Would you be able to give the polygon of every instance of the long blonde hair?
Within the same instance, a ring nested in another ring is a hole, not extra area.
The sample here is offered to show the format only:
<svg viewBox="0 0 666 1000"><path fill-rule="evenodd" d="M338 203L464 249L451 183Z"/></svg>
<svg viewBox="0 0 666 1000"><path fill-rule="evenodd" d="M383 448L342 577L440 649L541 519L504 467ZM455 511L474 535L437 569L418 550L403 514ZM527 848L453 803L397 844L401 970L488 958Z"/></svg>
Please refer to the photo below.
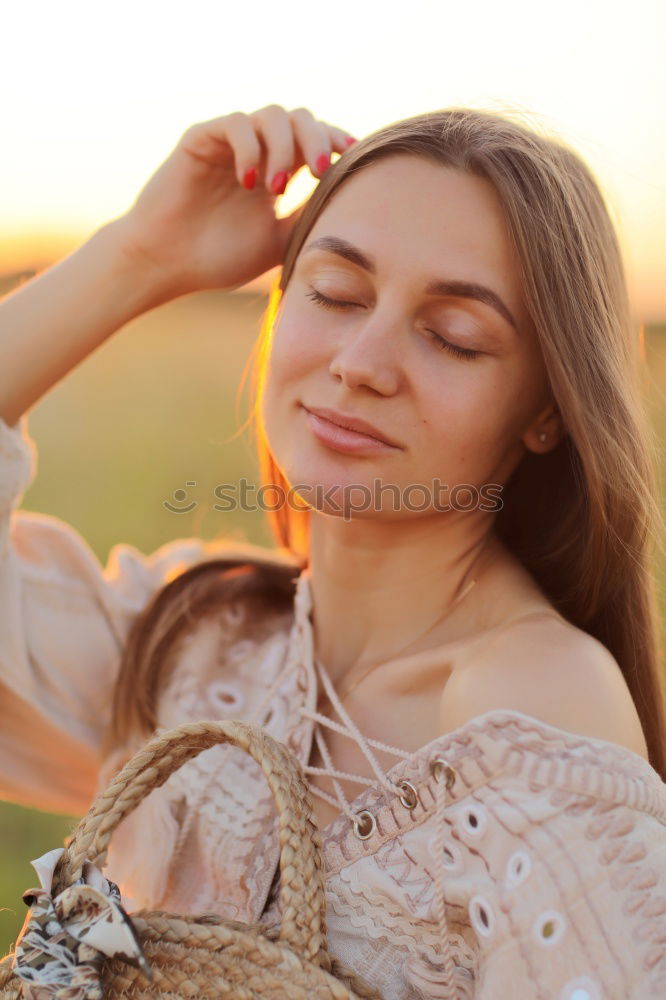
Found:
<svg viewBox="0 0 666 1000"><path fill-rule="evenodd" d="M390 124L357 143L324 173L293 229L278 280L273 285L253 355L251 412L263 486L275 485L285 496L289 488L270 451L260 414L272 333L281 300L304 242L324 207L347 178L369 164L396 153L408 153L490 180L502 205L520 266L524 301L540 342L550 386L567 433L547 455L528 452L503 488L503 506L496 515L495 532L526 567L556 608L573 624L600 640L618 661L641 719L652 766L666 781L666 732L655 558L662 531L656 468L658 447L644 406L640 341L631 319L622 259L612 221L599 188L587 166L567 146L506 117L477 110L458 108L427 113ZM121 664L107 746L124 741L132 729L149 736L156 726L156 691L166 655L176 639L201 616L242 593L259 602L258 609L287 609L295 578L307 561L310 511L283 504L267 513L277 547L263 558L238 551L187 569L165 585L134 622Z"/></svg>

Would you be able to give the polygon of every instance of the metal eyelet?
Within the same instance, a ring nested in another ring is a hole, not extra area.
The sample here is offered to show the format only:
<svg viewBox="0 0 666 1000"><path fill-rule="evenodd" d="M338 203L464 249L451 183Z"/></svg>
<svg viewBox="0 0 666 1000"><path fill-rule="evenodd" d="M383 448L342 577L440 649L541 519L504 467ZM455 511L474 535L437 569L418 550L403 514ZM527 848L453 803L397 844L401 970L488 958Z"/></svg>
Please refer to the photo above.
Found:
<svg viewBox="0 0 666 1000"><path fill-rule="evenodd" d="M418 803L418 796L415 788L410 782L405 779L396 782L396 787L403 789L403 793L398 796L401 803L406 809L410 810L414 809Z"/></svg>
<svg viewBox="0 0 666 1000"><path fill-rule="evenodd" d="M374 815L367 810L363 810L355 816L353 823L354 832L358 839L364 840L369 838L376 831L376 821ZM366 819L365 827L369 827L366 832L361 832L361 823L363 818L369 818L369 825Z"/></svg>
<svg viewBox="0 0 666 1000"><path fill-rule="evenodd" d="M435 758L430 763L430 770L438 783L443 771L445 775L446 789L448 792L452 787L456 779L457 775L455 768L444 758Z"/></svg>

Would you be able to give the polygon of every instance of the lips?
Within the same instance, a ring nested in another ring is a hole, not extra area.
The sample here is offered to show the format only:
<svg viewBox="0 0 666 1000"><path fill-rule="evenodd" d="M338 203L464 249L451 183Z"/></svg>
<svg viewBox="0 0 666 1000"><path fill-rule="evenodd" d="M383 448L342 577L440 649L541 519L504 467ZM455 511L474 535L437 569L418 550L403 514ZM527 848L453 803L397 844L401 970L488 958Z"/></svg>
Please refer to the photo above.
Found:
<svg viewBox="0 0 666 1000"><path fill-rule="evenodd" d="M331 422L340 427L361 433L374 438L392 447L401 447L400 445L385 436L380 430L370 423L359 418L344 414L329 408L319 407L307 407L303 404L304 408L310 412Z"/></svg>

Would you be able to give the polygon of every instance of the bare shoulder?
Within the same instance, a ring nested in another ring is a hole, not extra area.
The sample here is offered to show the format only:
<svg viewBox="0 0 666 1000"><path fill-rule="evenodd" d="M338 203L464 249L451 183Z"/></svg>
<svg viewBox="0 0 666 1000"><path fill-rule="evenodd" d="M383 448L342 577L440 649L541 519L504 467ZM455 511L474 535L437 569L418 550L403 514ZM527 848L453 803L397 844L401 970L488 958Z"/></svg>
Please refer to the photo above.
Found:
<svg viewBox="0 0 666 1000"><path fill-rule="evenodd" d="M594 637L562 619L537 617L510 626L451 673L442 693L438 719L442 732L449 732L485 712L497 709L517 710L564 730L609 741L624 746L648 760L648 752L639 716L619 665L608 649Z"/></svg>

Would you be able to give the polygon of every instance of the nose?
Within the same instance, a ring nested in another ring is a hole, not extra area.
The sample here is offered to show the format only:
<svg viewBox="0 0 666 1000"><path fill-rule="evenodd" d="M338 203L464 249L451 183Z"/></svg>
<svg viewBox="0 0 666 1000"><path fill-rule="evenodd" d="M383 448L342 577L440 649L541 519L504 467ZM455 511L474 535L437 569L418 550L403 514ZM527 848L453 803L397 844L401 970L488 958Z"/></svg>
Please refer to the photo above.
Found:
<svg viewBox="0 0 666 1000"><path fill-rule="evenodd" d="M400 382L400 368L396 352L396 343L397 331L393 331L385 322L373 317L363 324L354 327L343 337L329 367L329 372L347 386L353 388L364 385L383 395L390 395L396 392Z"/></svg>

